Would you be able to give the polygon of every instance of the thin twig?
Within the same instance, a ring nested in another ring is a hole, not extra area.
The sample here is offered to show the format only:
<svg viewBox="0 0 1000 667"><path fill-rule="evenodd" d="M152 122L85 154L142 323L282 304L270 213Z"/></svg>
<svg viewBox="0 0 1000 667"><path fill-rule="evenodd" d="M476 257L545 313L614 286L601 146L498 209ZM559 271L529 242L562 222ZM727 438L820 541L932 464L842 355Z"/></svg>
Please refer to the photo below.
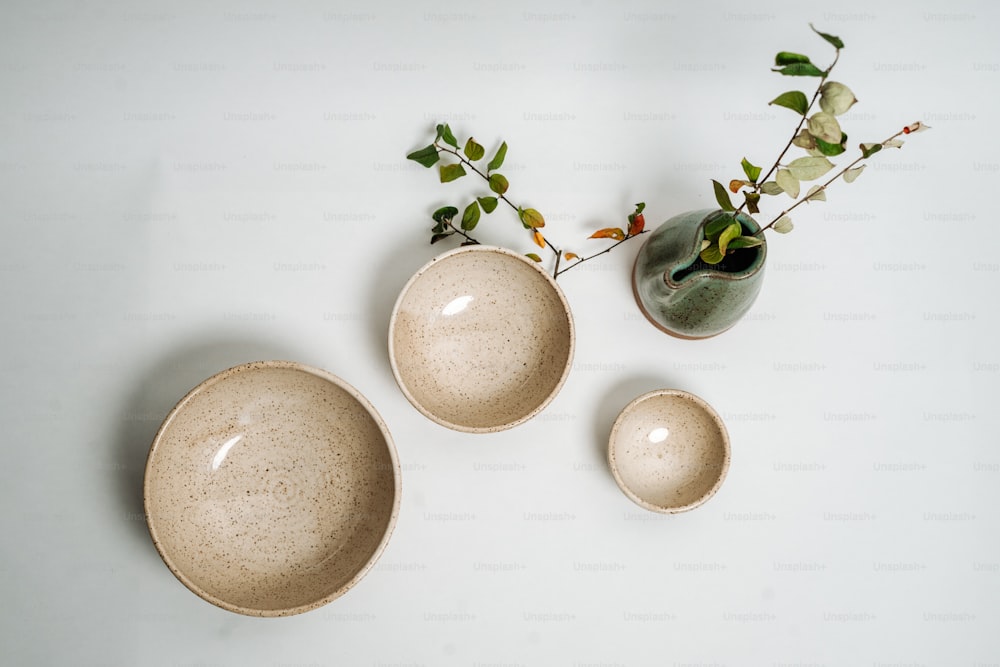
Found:
<svg viewBox="0 0 1000 667"><path fill-rule="evenodd" d="M824 72L814 94L785 147L778 156L769 170L762 178L758 178L753 189L753 193L760 193L763 183L777 170L781 163L781 161L793 145L795 139L799 134L802 129L803 125L807 120L810 109L811 110L821 93L822 87L839 59L840 49L836 49L834 60ZM737 208L735 213L740 213L747 204L746 197L744 200Z"/></svg>
<svg viewBox="0 0 1000 667"><path fill-rule="evenodd" d="M779 220L803 203L809 201L819 192L825 191L827 187L857 165L868 158L863 154L857 158L821 185L811 194L797 201L791 206L779 214L769 223L756 232L754 236L761 234L765 231L770 228ZM891 141L906 133L905 128L879 143L883 147Z"/></svg>
<svg viewBox="0 0 1000 667"><path fill-rule="evenodd" d="M609 252L616 247L627 241L640 235L648 232L650 230L644 230L636 234L629 235L603 250L586 257L581 258L560 271L558 269L558 264L554 277L555 277L591 259Z"/></svg>
<svg viewBox="0 0 1000 667"><path fill-rule="evenodd" d="M466 233L466 232L455 226L450 220L446 220L446 225L452 229L460 235L467 239L469 243L478 245L480 242Z"/></svg>
<svg viewBox="0 0 1000 667"><path fill-rule="evenodd" d="M440 150L456 156L462 163L466 165L485 180L489 183L489 177L481 171L470 161L458 151L446 146L443 146L435 142L435 146ZM520 213L521 209L507 198L503 193L494 193L498 195L498 198L506 203L516 212ZM546 244L554 253L559 254L559 251L543 234L542 237Z"/></svg>
<svg viewBox="0 0 1000 667"><path fill-rule="evenodd" d="M836 48L836 52L834 60L831 64L824 72L814 94L787 144L764 177L757 180L755 192L759 192L762 184L776 171L785 155L792 146L795 139L801 130L803 125L807 120L809 112L820 95L824 83L839 59L840 50Z"/></svg>

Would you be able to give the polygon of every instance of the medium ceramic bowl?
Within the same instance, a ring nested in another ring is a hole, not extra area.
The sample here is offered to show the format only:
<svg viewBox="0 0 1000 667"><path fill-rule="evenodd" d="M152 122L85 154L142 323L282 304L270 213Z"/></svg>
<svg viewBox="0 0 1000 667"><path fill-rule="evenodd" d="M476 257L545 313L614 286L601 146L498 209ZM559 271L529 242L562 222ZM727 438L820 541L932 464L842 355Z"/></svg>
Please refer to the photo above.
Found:
<svg viewBox="0 0 1000 667"><path fill-rule="evenodd" d="M677 513L695 508L711 498L722 484L729 466L730 448L728 433L719 415L702 399L681 390L661 389L644 394L630 403L619 415L612 428L608 451L609 464L614 478L624 493L634 502L648 510L665 513Z"/></svg>
<svg viewBox="0 0 1000 667"><path fill-rule="evenodd" d="M567 301L553 279L526 257L498 247L476 245L462 247L442 254L420 269L405 285L397 301L390 320L388 346L391 367L402 392L419 411L437 423L464 432L492 432L511 428L535 416L555 397L570 371L574 348L574 327Z"/></svg>
<svg viewBox="0 0 1000 667"><path fill-rule="evenodd" d="M329 373L292 362L271 361L240 365L211 377L191 391L169 414L152 442L145 471L144 502L150 535L165 564L192 592L226 610L254 616L285 616L314 609L345 593L365 575L385 547L394 525L400 501L400 474L394 445L386 426L368 401L350 386Z"/></svg>

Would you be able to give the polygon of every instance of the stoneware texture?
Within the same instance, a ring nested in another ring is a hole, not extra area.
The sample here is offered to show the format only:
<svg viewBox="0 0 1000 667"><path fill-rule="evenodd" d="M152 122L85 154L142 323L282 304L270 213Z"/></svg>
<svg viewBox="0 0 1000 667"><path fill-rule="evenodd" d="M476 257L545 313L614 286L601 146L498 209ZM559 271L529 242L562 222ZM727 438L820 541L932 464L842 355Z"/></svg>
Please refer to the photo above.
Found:
<svg viewBox="0 0 1000 667"><path fill-rule="evenodd" d="M492 432L511 428L535 416L555 397L570 371L575 341L574 326L567 301L553 279L527 258L502 248L478 245L462 247L442 254L420 269L404 286L391 316L388 342L391 367L402 392L419 411L437 423L464 432Z"/></svg>
<svg viewBox="0 0 1000 667"><path fill-rule="evenodd" d="M369 571L388 541L397 516L400 499L400 475L394 443L382 419L362 395L332 374L292 362L270 361L242 365L213 376L191 391L168 415L152 443L145 470L144 501L150 535L166 566L194 593L226 610L254 616L284 616L315 609L348 591Z"/></svg>
<svg viewBox="0 0 1000 667"><path fill-rule="evenodd" d="M653 324L665 332L681 338L697 339L714 336L732 327L750 309L760 290L766 257L766 245L742 251L751 261L742 262L736 271L719 271L701 263L699 257L703 226L724 212L706 209L675 216L658 227L640 249L633 270L633 290L640 309ZM746 215L739 213L738 218L748 234L759 230L757 223Z"/></svg>
<svg viewBox="0 0 1000 667"><path fill-rule="evenodd" d="M663 389L647 393L634 400L622 411L613 426L608 447L609 464L615 480L626 495L637 504L649 510L664 513L677 513L695 508L711 498L722 484L729 467L730 449L728 433L718 414L702 399L681 390Z"/></svg>

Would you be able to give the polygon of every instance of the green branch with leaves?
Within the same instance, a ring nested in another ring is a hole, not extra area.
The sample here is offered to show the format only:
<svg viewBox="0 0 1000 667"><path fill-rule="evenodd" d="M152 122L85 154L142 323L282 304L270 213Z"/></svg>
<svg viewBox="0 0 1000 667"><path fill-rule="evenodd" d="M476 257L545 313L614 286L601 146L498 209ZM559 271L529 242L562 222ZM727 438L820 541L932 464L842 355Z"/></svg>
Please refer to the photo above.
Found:
<svg viewBox="0 0 1000 667"><path fill-rule="evenodd" d="M848 136L842 129L838 118L849 110L857 101L852 91L842 83L828 79L839 60L844 44L841 38L810 28L836 49L832 63L824 69L817 67L807 55L783 51L776 54L774 71L784 76L813 77L820 79L815 91L810 98L802 91L794 90L783 93L769 103L795 112L800 117L791 137L762 178L763 170L744 157L741 162L744 178L730 180L728 189L718 181L712 180L715 199L723 210L733 215L721 217L705 227L700 259L709 264L718 264L728 254L743 248L751 248L762 244L761 234L768 229L787 234L794 227L788 214L803 203L825 201L827 187L840 178L849 183L853 182L866 166L863 162L884 148L899 148L903 146L900 136L928 129L922 122L912 123L883 141L859 144L860 155L822 184L813 185L801 196L801 183L818 180L836 167L828 158L846 153ZM757 231L750 233L735 218L745 209L750 215L759 214L761 195L776 196L785 193L795 201ZM807 155L785 162L786 154L794 147L804 149ZM742 192L744 201L735 207L728 192L735 194ZM809 115L818 101L820 110Z"/></svg>
<svg viewBox="0 0 1000 667"><path fill-rule="evenodd" d="M460 217L458 207L446 206L438 209L431 215L435 225L431 228L431 245L454 235L464 238L461 246L480 244L470 233L476 229L484 213L490 215L502 201L515 212L524 229L530 233L532 242L542 249L548 249L556 256L552 276L556 278L567 270L608 252L622 243L645 232L643 215L644 203L637 204L634 212L629 215L627 228L606 228L596 231L590 238L599 239L610 238L616 242L603 250L584 257L558 248L540 231L545 225L544 217L537 209L518 205L508 198L509 180L498 171L503 165L507 152L507 144L503 141L488 163L481 165L486 155L486 149L471 137L461 145L448 124L437 124L435 140L423 148L409 153L406 157L428 168L438 165L440 183L453 182L471 172L481 177L488 186L490 193L475 197L462 211ZM525 255L536 262L543 262L541 256L533 252ZM440 164L443 155L458 160Z"/></svg>

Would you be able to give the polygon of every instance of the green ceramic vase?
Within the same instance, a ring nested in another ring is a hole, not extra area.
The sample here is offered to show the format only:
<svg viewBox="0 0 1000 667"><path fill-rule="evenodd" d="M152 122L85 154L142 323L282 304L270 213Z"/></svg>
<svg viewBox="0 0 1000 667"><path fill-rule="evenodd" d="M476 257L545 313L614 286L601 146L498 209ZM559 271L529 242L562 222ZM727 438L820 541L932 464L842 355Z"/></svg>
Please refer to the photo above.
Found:
<svg viewBox="0 0 1000 667"><path fill-rule="evenodd" d="M652 232L638 253L633 272L633 288L639 308L655 326L674 336L691 339L707 338L723 332L735 324L750 308L760 290L766 256L766 243L754 248L742 249L729 255L718 265L705 264L699 257L704 225L726 213L720 210L705 209L681 214L668 220ZM741 213L736 216L748 235L757 232L760 228L752 218Z"/></svg>

